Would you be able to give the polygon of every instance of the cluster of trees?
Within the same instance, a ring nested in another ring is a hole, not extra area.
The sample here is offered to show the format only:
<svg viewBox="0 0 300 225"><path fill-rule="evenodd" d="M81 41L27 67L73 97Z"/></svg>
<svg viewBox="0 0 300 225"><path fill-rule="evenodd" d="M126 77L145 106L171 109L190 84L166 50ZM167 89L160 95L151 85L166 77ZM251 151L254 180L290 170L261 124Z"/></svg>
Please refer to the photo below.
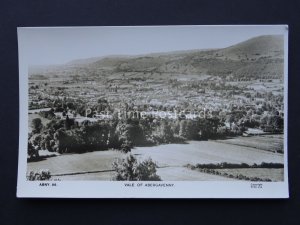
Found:
<svg viewBox="0 0 300 225"><path fill-rule="evenodd" d="M112 166L116 173L115 174L113 178L113 180L120 181L159 181L162 179L156 174L156 170L157 166L156 163L153 162L151 158L141 162L138 162L136 158L134 156L130 155L127 158L113 162Z"/></svg>
<svg viewBox="0 0 300 225"><path fill-rule="evenodd" d="M28 181L47 180L50 180L51 179L51 175L50 171L46 170L41 170L39 171L30 171L27 175L26 177Z"/></svg>
<svg viewBox="0 0 300 225"><path fill-rule="evenodd" d="M44 126L40 118L37 118L32 121L32 131L29 137L29 143L28 154L34 156L34 149L45 149L62 153L69 152L83 152L95 150L105 150L110 148L117 149L127 152L134 146L139 146L154 145L166 143L181 143L187 140L197 140L227 136L226 129L222 129L224 124L217 117L204 119L187 120L185 119L175 120L150 117L140 119L136 118L119 119L117 116L110 120L92 122L85 120L81 124L67 116L65 119L52 119L48 124ZM50 113L42 113L49 118Z"/></svg>
<svg viewBox="0 0 300 225"><path fill-rule="evenodd" d="M112 118L108 120L100 120L96 122L92 122L88 119L80 123L73 118L70 118L65 114L63 119L57 118L54 112L62 108L62 112L73 110L85 115L86 110L83 104L77 104L74 102L61 102L60 100L55 103L56 108L48 111L39 112L39 115L50 120L50 122L44 126L40 118L33 119L32 124L32 131L29 135L28 154L31 157L38 157L38 149L45 149L62 153L75 152L79 153L96 150L118 149L124 152L129 152L133 146L147 146L171 143L182 143L188 140L201 140L222 138L232 135L239 135L248 128L263 128L269 131L275 132L283 129L283 118L275 113L264 115L257 115L250 111L246 112L239 109L233 109L231 114L214 113L210 117L204 118L187 119L180 117L176 119L158 118L154 116L121 118L112 113ZM92 108L98 111L112 110L112 106L104 99L99 99L98 103ZM135 105L130 105L126 104L125 108L133 109ZM230 128L225 126L226 122L230 124Z"/></svg>
<svg viewBox="0 0 300 225"><path fill-rule="evenodd" d="M61 120L53 120L45 126L40 125L39 119L39 118L33 120L33 130L29 137L29 143L33 146L38 149L46 149L49 151L55 151L60 153L69 152L83 152L91 150L102 149L107 149L107 144L109 132L109 128L108 124L97 123L95 124L90 124L88 120L79 127L79 124L74 122L74 120L68 118ZM37 127L36 124L39 124Z"/></svg>
<svg viewBox="0 0 300 225"><path fill-rule="evenodd" d="M277 133L278 132L282 132L284 127L284 120L281 116L272 114L270 115L266 115L261 117L260 122L260 126L264 131L269 132Z"/></svg>
<svg viewBox="0 0 300 225"><path fill-rule="evenodd" d="M219 115L221 119L230 124L230 128L231 132L238 134L240 134L248 128L258 128L263 130L267 132L278 133L282 132L284 127L284 120L282 115L279 115L278 111L274 110L267 113L261 114L263 113L258 110L251 110L251 109L247 111L240 109L236 109L231 111L231 113L226 115L227 116Z"/></svg>
<svg viewBox="0 0 300 225"><path fill-rule="evenodd" d="M52 109L48 110L50 111L43 111L39 112L39 115L47 119L51 120L55 118L57 116L54 114L54 110Z"/></svg>
<svg viewBox="0 0 300 225"><path fill-rule="evenodd" d="M52 111L57 112L61 112L65 113L68 112L72 112L74 116L75 115L78 115L76 114L83 116L92 117L94 112L97 112L108 111L112 112L111 108L106 99L100 98L95 105L89 106L89 112L87 115L87 106L85 102L84 102L80 99L76 99L76 100L64 97L63 99L57 99L51 102Z"/></svg>

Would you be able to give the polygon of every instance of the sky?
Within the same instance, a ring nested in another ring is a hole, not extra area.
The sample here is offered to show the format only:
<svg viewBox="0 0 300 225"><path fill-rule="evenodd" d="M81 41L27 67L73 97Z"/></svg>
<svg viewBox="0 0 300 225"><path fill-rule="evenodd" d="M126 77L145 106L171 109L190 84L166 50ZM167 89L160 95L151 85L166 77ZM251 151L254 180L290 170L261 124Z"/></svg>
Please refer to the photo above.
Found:
<svg viewBox="0 0 300 225"><path fill-rule="evenodd" d="M198 49L222 48L230 46L246 40L256 36L283 34L287 27L278 25L279 26L162 26L128 27L62 27L28 28L18 28L18 40L19 50L26 59L28 65L45 65L62 64L67 63L73 60L80 59L113 55L137 55L151 53Z"/></svg>

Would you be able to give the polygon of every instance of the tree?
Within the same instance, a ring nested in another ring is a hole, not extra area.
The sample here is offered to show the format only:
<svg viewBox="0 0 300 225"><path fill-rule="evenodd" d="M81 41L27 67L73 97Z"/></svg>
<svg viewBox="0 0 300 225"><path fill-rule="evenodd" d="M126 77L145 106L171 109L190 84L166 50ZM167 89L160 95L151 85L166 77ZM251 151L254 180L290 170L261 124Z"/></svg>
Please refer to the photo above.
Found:
<svg viewBox="0 0 300 225"><path fill-rule="evenodd" d="M32 120L32 128L33 128L32 132L35 133L40 133L43 127L43 126L42 122L40 118L36 118Z"/></svg>
<svg viewBox="0 0 300 225"><path fill-rule="evenodd" d="M163 140L164 143L168 143L172 141L174 137L173 132L169 123L167 122L169 121L162 121L159 128L160 132L160 136Z"/></svg>
<svg viewBox="0 0 300 225"><path fill-rule="evenodd" d="M186 126L186 138L190 140L198 140L199 138L199 126L197 122L198 121L188 120Z"/></svg>
<svg viewBox="0 0 300 225"><path fill-rule="evenodd" d="M274 115L270 116L269 117L268 125L270 125L272 127L273 131L273 132L282 131L283 129L283 127L284 123L283 118L282 118L279 116L275 115L275 116Z"/></svg>
<svg viewBox="0 0 300 225"><path fill-rule="evenodd" d="M66 104L69 110L70 109L75 109L74 103L70 102L67 102Z"/></svg>
<svg viewBox="0 0 300 225"><path fill-rule="evenodd" d="M54 150L60 153L61 153L65 152L70 144L70 138L62 128L59 128L54 134L54 139L55 143Z"/></svg>
<svg viewBox="0 0 300 225"><path fill-rule="evenodd" d="M31 142L28 142L28 147L27 151L28 149L28 154L29 158L35 158L33 157L37 158L39 157L39 153L37 149L35 149L33 145L32 146Z"/></svg>
<svg viewBox="0 0 300 225"><path fill-rule="evenodd" d="M180 136L185 138L187 135L187 121L185 120L181 120L180 123L179 130L179 134Z"/></svg>
<svg viewBox="0 0 300 225"><path fill-rule="evenodd" d="M199 132L201 138L206 139L211 138L215 138L218 134L218 128L221 126L223 126L223 123L221 123L220 119L216 117L211 117L213 118L200 119L199 122L200 131Z"/></svg>
<svg viewBox="0 0 300 225"><path fill-rule="evenodd" d="M45 118L50 120L56 117L53 110L51 109L48 111L43 111L39 112L39 115Z"/></svg>
<svg viewBox="0 0 300 225"><path fill-rule="evenodd" d="M143 132L143 130L139 125L139 121L137 120L128 119L126 122L119 122L116 128L116 133L119 138L119 141L122 143L126 141L127 141L133 144L134 145L140 145L144 143L145 141L145 136Z"/></svg>
<svg viewBox="0 0 300 225"><path fill-rule="evenodd" d="M122 181L161 181L160 177L156 174L156 171L157 165L153 162L151 158L139 163L135 157L131 155L130 155L125 159L119 160L112 163L113 168L116 172L115 177L114 175L113 180Z"/></svg>
<svg viewBox="0 0 300 225"><path fill-rule="evenodd" d="M70 126L73 126L75 121L73 120L75 119L70 119L68 115L67 114L65 121L65 129L68 130L72 127Z"/></svg>

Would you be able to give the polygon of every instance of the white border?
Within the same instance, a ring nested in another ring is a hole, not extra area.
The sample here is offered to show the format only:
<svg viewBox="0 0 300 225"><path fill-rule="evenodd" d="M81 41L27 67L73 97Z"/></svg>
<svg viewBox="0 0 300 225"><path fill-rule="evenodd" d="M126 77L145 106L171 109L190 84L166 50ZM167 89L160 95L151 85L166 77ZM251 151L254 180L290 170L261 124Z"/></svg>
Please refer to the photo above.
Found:
<svg viewBox="0 0 300 225"><path fill-rule="evenodd" d="M43 183L49 183L50 187L40 187L38 181L26 181L27 155L28 115L28 61L24 47L26 43L25 39L22 35L24 30L31 29L46 29L41 27L29 28L18 28L19 64L20 117L19 148L19 157L18 176L17 197L25 197L34 198L38 197L57 198L289 198L288 182L287 141L288 135L288 131L287 127L288 123L288 45L288 25L262 25L267 29L271 27L281 29L284 36L284 110L285 114L284 123L284 182L260 182L263 186L263 188L252 189L250 185L257 182L237 181L224 182L216 181L202 181L146 182L97 181L48 181ZM145 187L145 183L160 183L173 184L173 187ZM258 25L238 25L216 26L212 26L229 29L232 27L252 27ZM75 29L79 27L53 27L50 29ZM125 187L123 183L135 183L135 187ZM211 27L209 26L172 26L176 27L205 27ZM100 27L85 27L83 28L96 29ZM138 188L137 184L144 184ZM154 28L162 26L150 26ZM136 29L142 26L137 26ZM51 186L55 184L58 186Z"/></svg>

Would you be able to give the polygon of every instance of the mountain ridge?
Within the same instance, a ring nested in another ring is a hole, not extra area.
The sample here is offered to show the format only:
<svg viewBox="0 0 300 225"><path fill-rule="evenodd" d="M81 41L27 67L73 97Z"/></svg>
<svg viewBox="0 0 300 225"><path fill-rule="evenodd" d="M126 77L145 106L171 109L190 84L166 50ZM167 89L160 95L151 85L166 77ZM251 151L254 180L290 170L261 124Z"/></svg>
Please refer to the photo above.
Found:
<svg viewBox="0 0 300 225"><path fill-rule="evenodd" d="M121 55L98 57L84 59L74 60L64 65L57 67L54 71L78 69L87 69L96 73L100 71L125 72L154 72L159 73L202 74L217 75L222 76L231 75L240 77L249 76L283 76L283 55L284 51L283 44L283 35L261 35L225 48L217 49L207 49L179 51L159 53L153 53L141 55Z"/></svg>

